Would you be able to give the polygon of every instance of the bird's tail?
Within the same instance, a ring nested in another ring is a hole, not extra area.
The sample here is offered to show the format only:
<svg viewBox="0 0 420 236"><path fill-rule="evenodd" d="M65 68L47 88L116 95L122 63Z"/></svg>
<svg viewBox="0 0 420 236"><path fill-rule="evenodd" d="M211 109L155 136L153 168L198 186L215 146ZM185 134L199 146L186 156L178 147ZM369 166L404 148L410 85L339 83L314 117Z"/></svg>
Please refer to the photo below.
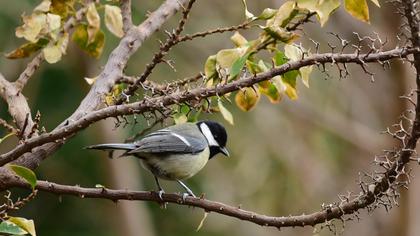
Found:
<svg viewBox="0 0 420 236"><path fill-rule="evenodd" d="M106 149L117 150L132 150L136 148L136 146L135 144L125 143L108 143L106 144L101 144L93 145L85 147L87 149L108 150Z"/></svg>

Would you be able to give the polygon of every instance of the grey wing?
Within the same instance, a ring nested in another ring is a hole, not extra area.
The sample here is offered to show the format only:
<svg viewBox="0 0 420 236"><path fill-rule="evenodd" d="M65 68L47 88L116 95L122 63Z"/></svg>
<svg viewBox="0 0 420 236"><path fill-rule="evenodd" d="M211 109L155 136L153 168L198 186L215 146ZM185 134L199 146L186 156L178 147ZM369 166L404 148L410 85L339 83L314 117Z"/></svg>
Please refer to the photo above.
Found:
<svg viewBox="0 0 420 236"><path fill-rule="evenodd" d="M128 152L128 154L133 154L162 153L197 153L202 151L206 148L207 144L206 140L201 139L201 136L196 137L191 135L182 135L175 131L167 129L163 129L152 133L146 136L140 140L135 143L137 148L133 150Z"/></svg>

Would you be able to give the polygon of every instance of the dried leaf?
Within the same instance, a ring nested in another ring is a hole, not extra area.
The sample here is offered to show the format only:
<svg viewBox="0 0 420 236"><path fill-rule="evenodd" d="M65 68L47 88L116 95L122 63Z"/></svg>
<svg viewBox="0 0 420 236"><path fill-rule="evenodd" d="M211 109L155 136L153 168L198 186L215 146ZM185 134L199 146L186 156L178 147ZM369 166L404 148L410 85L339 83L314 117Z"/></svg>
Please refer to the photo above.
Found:
<svg viewBox="0 0 420 236"><path fill-rule="evenodd" d="M88 40L87 25L83 24L77 25L72 35L72 39L79 47L90 55L96 58L100 57L104 47L105 42L105 38L104 34L100 29L97 33L95 37L93 42L89 43L88 44Z"/></svg>
<svg viewBox="0 0 420 236"><path fill-rule="evenodd" d="M43 0L36 8L35 6L34 12L41 12L45 13L49 11L51 5L51 1L49 0Z"/></svg>
<svg viewBox="0 0 420 236"><path fill-rule="evenodd" d="M22 45L18 48L13 51L6 54L6 58L11 59L16 59L28 57L42 48L46 45L48 44L48 40L44 39L40 39L35 43L27 43Z"/></svg>
<svg viewBox="0 0 420 236"><path fill-rule="evenodd" d="M120 38L124 36L123 28L123 24L121 10L118 6L105 5L105 24L109 31L115 35Z"/></svg>
<svg viewBox="0 0 420 236"><path fill-rule="evenodd" d="M241 110L245 111L249 111L255 107L259 100L260 96L258 90L248 87L249 88L245 88L242 92L240 89L237 93L235 97L235 101L237 105Z"/></svg>
<svg viewBox="0 0 420 236"><path fill-rule="evenodd" d="M24 38L29 41L34 43L38 41L38 37L42 29L46 27L47 23L46 18L47 20L46 14L42 13L38 14L33 14L29 16L24 16L22 17L24 24L24 25L17 27L15 33L18 38Z"/></svg>
<svg viewBox="0 0 420 236"><path fill-rule="evenodd" d="M96 8L95 3L94 4L93 2L89 4L87 8L86 17L88 22L88 26L87 30L88 34L88 43L92 43L94 41L95 37L98 32L100 28L100 18Z"/></svg>

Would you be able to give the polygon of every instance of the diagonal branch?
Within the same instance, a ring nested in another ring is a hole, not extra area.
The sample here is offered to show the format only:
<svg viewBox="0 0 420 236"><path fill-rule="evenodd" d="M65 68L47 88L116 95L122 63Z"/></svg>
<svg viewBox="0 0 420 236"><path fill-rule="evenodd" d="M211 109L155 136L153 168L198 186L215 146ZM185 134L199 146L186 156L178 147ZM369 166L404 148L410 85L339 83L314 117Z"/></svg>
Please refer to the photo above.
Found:
<svg viewBox="0 0 420 236"><path fill-rule="evenodd" d="M8 105L8 109L10 114L13 118L17 126L20 131L17 135L25 139L30 135L34 122L33 122L30 109L26 99L20 91L16 87L14 84L6 80L0 72L0 95Z"/></svg>
<svg viewBox="0 0 420 236"><path fill-rule="evenodd" d="M123 29L124 33L127 33L133 25L132 18L131 8L132 6L131 0L122 0L121 3L121 9L123 21Z"/></svg>
<svg viewBox="0 0 420 236"><path fill-rule="evenodd" d="M53 131L28 140L24 143L16 147L12 150L0 156L0 165L3 165L16 159L20 156L34 148L49 142L62 142L61 139L67 139L91 124L100 120L110 117L115 117L123 115L136 114L158 110L164 107L188 101L196 101L217 95L221 95L238 90L245 87L249 87L259 82L271 79L275 76L310 65L330 63L365 63L382 61L386 61L395 58L403 58L416 52L420 52L420 48L399 48L383 52L364 54L354 53L350 54L330 53L319 54L313 55L298 61L291 61L267 72L235 81L227 84L209 88L198 88L187 91L183 91L152 98L129 104L117 105L112 106L93 111L77 120Z"/></svg>
<svg viewBox="0 0 420 236"><path fill-rule="evenodd" d="M148 38L157 30L172 16L181 8L181 4L185 4L188 0L166 0L153 12L149 16L145 21L138 26L131 28L124 36L117 47L111 53L103 70L98 76L95 83L92 86L90 90L74 113L54 130L66 129L66 126L80 119L86 115L102 106L106 95L121 77L129 59L139 48L147 38ZM44 159L57 150L65 142L48 143L34 150L20 159L19 164L32 168L36 168L40 163Z"/></svg>

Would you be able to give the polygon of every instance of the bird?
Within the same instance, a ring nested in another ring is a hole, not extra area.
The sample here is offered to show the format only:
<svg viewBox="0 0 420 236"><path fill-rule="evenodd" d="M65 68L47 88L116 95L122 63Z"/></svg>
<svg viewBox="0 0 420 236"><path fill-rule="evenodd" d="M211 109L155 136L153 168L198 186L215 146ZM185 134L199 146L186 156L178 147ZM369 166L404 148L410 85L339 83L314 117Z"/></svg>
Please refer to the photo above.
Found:
<svg viewBox="0 0 420 236"><path fill-rule="evenodd" d="M189 122L170 126L150 133L131 143L109 143L93 145L86 147L87 149L108 150L126 150L121 156L133 156L138 158L142 166L153 174L158 190L158 194L161 200L164 192L160 184L159 179L169 180L178 182L187 192L183 194L184 201L187 195L196 197L192 190L182 181L195 175L206 165L207 161L214 157L219 153L223 154L224 156L229 157L229 153L226 147L227 139L227 135L226 130L223 125L213 121L206 120L193 123Z"/></svg>

